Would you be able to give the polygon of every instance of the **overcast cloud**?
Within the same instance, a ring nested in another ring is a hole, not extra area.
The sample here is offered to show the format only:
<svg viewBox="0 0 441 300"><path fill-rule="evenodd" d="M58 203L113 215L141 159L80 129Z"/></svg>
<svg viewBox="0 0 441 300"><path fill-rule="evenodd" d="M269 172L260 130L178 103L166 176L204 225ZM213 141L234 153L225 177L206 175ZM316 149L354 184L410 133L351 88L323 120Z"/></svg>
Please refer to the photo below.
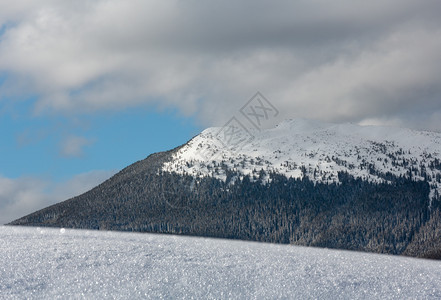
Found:
<svg viewBox="0 0 441 300"><path fill-rule="evenodd" d="M0 4L1 35L0 40L0 70L8 73L7 82L1 88L0 95L20 95L23 91L41 96L35 108L37 113L76 113L122 108L148 102L161 107L176 107L188 115L195 115L206 125L218 125L235 112L258 90L268 97L285 117L302 117L341 122L359 122L365 124L393 124L417 128L441 130L441 20L441 2L437 0L343 1L306 0L296 1L162 1L158 0L140 1L105 0L87 1L17 1Z"/></svg>

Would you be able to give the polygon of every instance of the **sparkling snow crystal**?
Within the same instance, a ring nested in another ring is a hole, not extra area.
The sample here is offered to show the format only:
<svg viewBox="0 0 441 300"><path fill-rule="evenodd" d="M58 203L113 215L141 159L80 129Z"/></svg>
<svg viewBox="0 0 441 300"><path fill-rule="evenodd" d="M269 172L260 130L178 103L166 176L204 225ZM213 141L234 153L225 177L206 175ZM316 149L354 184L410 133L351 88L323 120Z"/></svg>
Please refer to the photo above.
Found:
<svg viewBox="0 0 441 300"><path fill-rule="evenodd" d="M0 227L0 299L112 298L143 299L147 298L248 299L269 299L280 298L303 299L311 298L340 299L373 299L414 299L441 298L441 262L402 257L281 245L214 239L147 234L75 230L67 229L63 232L58 229Z"/></svg>

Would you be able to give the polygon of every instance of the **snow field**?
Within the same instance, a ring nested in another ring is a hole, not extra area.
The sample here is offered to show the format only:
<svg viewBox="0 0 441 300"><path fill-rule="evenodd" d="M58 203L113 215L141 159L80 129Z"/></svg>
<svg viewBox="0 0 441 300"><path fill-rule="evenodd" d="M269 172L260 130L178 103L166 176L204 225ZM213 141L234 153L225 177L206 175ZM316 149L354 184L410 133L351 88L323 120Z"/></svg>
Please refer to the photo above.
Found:
<svg viewBox="0 0 441 300"><path fill-rule="evenodd" d="M82 298L95 299L110 298L143 299L147 298L250 299L272 299L276 298L307 299L420 299L441 298L441 262L403 257L260 243L166 235L60 229L2 226L0 230L0 299L49 299Z"/></svg>

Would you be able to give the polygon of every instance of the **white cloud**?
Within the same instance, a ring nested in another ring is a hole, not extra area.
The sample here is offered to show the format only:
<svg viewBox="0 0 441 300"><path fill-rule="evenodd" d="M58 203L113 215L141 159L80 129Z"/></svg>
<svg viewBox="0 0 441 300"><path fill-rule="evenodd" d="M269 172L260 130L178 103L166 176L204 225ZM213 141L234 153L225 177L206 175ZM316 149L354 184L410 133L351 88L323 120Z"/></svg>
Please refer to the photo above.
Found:
<svg viewBox="0 0 441 300"><path fill-rule="evenodd" d="M69 136L62 141L61 145L60 154L65 157L78 157L82 155L83 155L83 148L88 145L89 145L93 142L92 141L87 139L88 138L77 136Z"/></svg>
<svg viewBox="0 0 441 300"><path fill-rule="evenodd" d="M114 171L95 170L93 171L77 175L66 181L62 182L57 182L30 177L14 179L7 178L0 176L0 224L5 224L23 216L45 207L67 199L85 192L107 179L115 173Z"/></svg>
<svg viewBox="0 0 441 300"><path fill-rule="evenodd" d="M0 69L9 72L8 91L25 91L40 95L37 111L85 112L134 106L147 102L156 105L178 107L184 114L195 114L208 125L218 124L237 111L246 100L259 89L284 113L283 117L305 117L325 120L362 122L368 119L398 119L407 126L433 128L432 115L441 113L441 20L438 13L441 8L439 1L400 0L359 2L340 0L330 5L325 1L224 1L208 2L99 0L95 1L28 1L18 0L10 7L0 7L0 21L8 26L0 41ZM441 122L434 127L441 131Z"/></svg>

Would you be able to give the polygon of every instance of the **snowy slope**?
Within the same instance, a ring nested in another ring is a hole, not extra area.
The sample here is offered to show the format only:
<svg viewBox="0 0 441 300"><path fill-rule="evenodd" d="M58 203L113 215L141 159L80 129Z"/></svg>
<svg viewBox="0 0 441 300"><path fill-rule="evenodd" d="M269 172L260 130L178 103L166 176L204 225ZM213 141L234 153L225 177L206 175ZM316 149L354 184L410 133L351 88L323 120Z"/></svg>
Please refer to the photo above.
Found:
<svg viewBox="0 0 441 300"><path fill-rule="evenodd" d="M441 297L441 262L402 257L258 243L149 234L13 227L0 227L0 298L4 299L111 298L124 298L129 299L144 298L253 299L289 298L294 299L328 298L359 299L428 299Z"/></svg>
<svg viewBox="0 0 441 300"><path fill-rule="evenodd" d="M212 176L226 181L225 167L241 174L258 176L260 170L277 172L288 177L300 178L306 176L317 182L338 182L338 171L346 171L356 177L373 182L387 182L387 172L396 176L411 176L415 180L427 180L431 185L432 197L436 191L441 192L441 134L400 128L376 126L360 126L352 124L332 124L309 120L296 119L284 121L275 128L260 131L256 129L239 129L233 138L225 137L225 128L208 128L189 142L176 153L173 160L163 166L164 171L190 174L194 176Z"/></svg>

